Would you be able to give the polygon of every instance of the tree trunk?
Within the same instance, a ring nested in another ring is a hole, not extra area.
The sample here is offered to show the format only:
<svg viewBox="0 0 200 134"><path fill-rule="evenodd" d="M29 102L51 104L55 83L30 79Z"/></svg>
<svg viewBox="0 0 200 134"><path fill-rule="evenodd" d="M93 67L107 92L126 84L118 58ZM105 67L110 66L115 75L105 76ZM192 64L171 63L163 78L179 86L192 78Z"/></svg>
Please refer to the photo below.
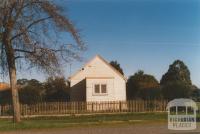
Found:
<svg viewBox="0 0 200 134"><path fill-rule="evenodd" d="M5 46L5 48L7 60L8 69L10 78L10 85L12 93L13 115L13 121L16 122L16 123L21 121L20 118L20 107L18 94L17 85L16 74L15 57L14 51L12 47L11 42L9 40L8 36L4 35L3 42Z"/></svg>
<svg viewBox="0 0 200 134"><path fill-rule="evenodd" d="M12 94L13 110L13 121L16 122L16 123L21 121L20 118L20 107L19 100L18 91L16 83L17 79L16 81L16 69L14 68L10 68L9 71L10 78L10 82Z"/></svg>

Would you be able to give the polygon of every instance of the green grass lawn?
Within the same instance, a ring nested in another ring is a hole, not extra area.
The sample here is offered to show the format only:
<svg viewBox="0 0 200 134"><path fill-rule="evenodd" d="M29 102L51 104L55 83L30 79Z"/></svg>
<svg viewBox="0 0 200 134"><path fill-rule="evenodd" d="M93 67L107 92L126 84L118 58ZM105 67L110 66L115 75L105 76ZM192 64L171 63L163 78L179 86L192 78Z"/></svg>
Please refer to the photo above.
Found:
<svg viewBox="0 0 200 134"><path fill-rule="evenodd" d="M111 114L91 115L72 116L58 117L40 117L25 119L23 119L21 123L17 124L12 123L12 119L0 119L0 131L20 130L23 129L36 129L55 128L60 128L73 127L92 126L98 126L105 125L114 126L120 124L135 124L153 122L166 122L167 118L167 114L165 113L129 113L127 114Z"/></svg>

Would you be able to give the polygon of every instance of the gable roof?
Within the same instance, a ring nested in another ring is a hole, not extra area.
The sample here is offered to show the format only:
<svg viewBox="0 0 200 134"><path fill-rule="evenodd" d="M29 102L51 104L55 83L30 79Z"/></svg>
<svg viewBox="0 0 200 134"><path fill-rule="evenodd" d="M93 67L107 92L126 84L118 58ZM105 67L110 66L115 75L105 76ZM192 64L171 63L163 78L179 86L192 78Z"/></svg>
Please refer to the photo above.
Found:
<svg viewBox="0 0 200 134"><path fill-rule="evenodd" d="M104 59L99 55L97 55L93 58L82 67L83 68L84 68L88 65L96 58L98 58L104 63L108 66L116 73L122 78L126 81L127 81L127 80L124 75L123 75L116 69L111 65ZM70 77L70 79L71 79L77 75L77 74L81 72L81 70L79 70L79 71L75 73L75 74Z"/></svg>

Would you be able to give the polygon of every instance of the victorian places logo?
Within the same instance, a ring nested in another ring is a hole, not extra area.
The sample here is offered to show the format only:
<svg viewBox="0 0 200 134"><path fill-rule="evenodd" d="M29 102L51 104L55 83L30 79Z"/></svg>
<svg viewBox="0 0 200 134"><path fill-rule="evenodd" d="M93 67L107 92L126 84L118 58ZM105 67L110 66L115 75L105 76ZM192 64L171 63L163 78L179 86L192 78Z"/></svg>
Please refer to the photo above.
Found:
<svg viewBox="0 0 200 134"><path fill-rule="evenodd" d="M197 106L195 102L193 100L189 99L176 99L171 101L170 101L167 106L168 114L168 129L173 130L192 130L196 129L196 114Z"/></svg>

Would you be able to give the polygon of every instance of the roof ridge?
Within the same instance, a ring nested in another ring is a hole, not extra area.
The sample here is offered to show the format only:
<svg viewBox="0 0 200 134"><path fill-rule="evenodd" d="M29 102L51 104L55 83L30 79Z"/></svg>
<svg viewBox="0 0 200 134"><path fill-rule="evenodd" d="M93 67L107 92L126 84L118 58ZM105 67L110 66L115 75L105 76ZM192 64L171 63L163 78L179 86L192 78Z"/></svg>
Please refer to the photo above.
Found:
<svg viewBox="0 0 200 134"><path fill-rule="evenodd" d="M98 54L96 55L83 66L81 67L84 68L91 62L96 58L99 58L101 60L107 65L115 72L126 81L127 80L125 76L123 75L109 63L101 56ZM78 71L73 75L70 77L70 79L77 75L80 71L81 73L81 70Z"/></svg>
<svg viewBox="0 0 200 134"><path fill-rule="evenodd" d="M122 77L123 77L123 79L127 80L124 75L123 75L115 68L108 62L103 58L99 55L97 55L102 61L103 59L103 63L104 61L110 68L111 66L111 70L112 68L116 73Z"/></svg>

